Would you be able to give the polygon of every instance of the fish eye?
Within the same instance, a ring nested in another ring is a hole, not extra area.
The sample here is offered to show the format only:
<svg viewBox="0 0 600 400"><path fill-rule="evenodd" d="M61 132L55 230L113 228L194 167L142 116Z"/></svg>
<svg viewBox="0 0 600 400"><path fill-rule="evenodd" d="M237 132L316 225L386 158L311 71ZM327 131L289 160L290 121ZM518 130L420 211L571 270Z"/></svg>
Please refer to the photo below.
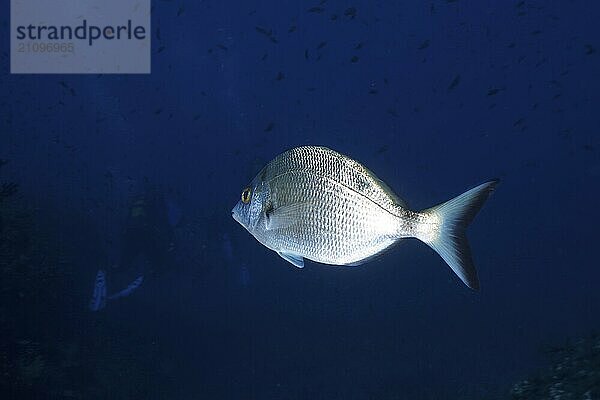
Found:
<svg viewBox="0 0 600 400"><path fill-rule="evenodd" d="M251 189L252 188L248 187L243 190L241 197L242 202L245 204L249 203L251 196Z"/></svg>

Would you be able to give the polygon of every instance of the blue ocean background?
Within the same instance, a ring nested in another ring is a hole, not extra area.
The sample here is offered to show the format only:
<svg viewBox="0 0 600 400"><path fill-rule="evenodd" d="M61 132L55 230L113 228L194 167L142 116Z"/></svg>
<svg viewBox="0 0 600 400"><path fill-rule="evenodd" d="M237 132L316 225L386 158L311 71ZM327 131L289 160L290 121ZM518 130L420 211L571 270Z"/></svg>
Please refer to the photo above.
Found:
<svg viewBox="0 0 600 400"><path fill-rule="evenodd" d="M600 329L600 271L597 253L600 191L600 56L599 3L592 1L508 1L434 0L423 2L365 1L152 1L152 74L146 75L10 75L8 1L0 5L0 160L0 184L17 183L18 191L0 203L4 213L17 212L28 234L19 239L25 250L5 248L0 279L0 398L103 399L510 399L515 384L548 367L548 350L568 346ZM243 188L269 160L286 150L299 145L324 145L362 162L417 210L433 206L493 177L501 182L469 229L468 235L482 286L478 293L466 288L438 256L424 244L410 239L362 267L339 268L310 263L298 270L259 243L230 216ZM148 181L162 192L176 241L169 270L98 312L87 308L98 269L110 270L123 246L121 234L134 193Z"/></svg>

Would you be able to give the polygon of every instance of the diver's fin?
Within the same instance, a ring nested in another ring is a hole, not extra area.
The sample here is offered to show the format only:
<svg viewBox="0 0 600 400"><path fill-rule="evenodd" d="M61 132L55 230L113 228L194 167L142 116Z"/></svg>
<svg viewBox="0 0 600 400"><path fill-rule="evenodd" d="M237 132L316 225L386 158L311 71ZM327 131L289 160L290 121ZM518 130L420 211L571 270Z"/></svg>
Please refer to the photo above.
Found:
<svg viewBox="0 0 600 400"><path fill-rule="evenodd" d="M429 214L439 226L438 231L433 234L425 232L416 237L425 242L439 254L464 283L470 288L475 290L479 289L479 281L466 236L466 229L491 193L499 181L493 180L482 184L446 202L423 211L424 214Z"/></svg>
<svg viewBox="0 0 600 400"><path fill-rule="evenodd" d="M297 255L289 253L279 252L278 253L281 257L295 266L299 268L303 268L304 266L304 260L302 256Z"/></svg>
<svg viewBox="0 0 600 400"><path fill-rule="evenodd" d="M104 308L106 304L106 280L105 271L101 270L98 270L96 277L92 298L89 305L89 309L92 311L98 311Z"/></svg>
<svg viewBox="0 0 600 400"><path fill-rule="evenodd" d="M109 300L111 300L122 297L125 297L129 295L142 284L144 277L145 276L141 275L138 277L133 281L124 289L116 293L109 296L108 297Z"/></svg>
<svg viewBox="0 0 600 400"><path fill-rule="evenodd" d="M276 207L266 211L267 220L266 225L266 230L274 230L288 227L294 224L298 221L298 216L300 215L309 213L311 208L309 203L298 203L289 205Z"/></svg>

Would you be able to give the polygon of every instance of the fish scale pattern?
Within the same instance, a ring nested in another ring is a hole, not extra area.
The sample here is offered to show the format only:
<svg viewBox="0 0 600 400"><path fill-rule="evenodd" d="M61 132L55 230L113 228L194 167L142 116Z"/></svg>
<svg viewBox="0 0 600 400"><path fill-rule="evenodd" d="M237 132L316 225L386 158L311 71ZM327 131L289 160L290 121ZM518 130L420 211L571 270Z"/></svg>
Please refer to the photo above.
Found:
<svg viewBox="0 0 600 400"><path fill-rule="evenodd" d="M257 237L268 247L276 251L285 250L318 262L329 264L355 264L380 252L395 242L403 213L402 202L374 174L358 163L327 148L307 146L290 150L275 158L259 175L266 188L268 198L275 211L291 207L296 211L291 215L285 215L289 220L276 230L257 232Z"/></svg>

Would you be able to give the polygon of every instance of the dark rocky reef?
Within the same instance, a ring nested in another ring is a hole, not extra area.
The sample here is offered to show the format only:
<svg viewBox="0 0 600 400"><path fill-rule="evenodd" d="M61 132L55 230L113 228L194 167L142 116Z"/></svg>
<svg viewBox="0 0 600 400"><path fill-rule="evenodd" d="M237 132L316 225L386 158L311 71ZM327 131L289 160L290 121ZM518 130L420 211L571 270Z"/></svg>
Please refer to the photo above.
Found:
<svg viewBox="0 0 600 400"><path fill-rule="evenodd" d="M511 391L511 399L518 400L592 400L600 399L600 335L594 334L587 338L579 339L573 343L569 343L563 346L551 348L546 351L550 356L550 366L545 369L514 385Z"/></svg>

